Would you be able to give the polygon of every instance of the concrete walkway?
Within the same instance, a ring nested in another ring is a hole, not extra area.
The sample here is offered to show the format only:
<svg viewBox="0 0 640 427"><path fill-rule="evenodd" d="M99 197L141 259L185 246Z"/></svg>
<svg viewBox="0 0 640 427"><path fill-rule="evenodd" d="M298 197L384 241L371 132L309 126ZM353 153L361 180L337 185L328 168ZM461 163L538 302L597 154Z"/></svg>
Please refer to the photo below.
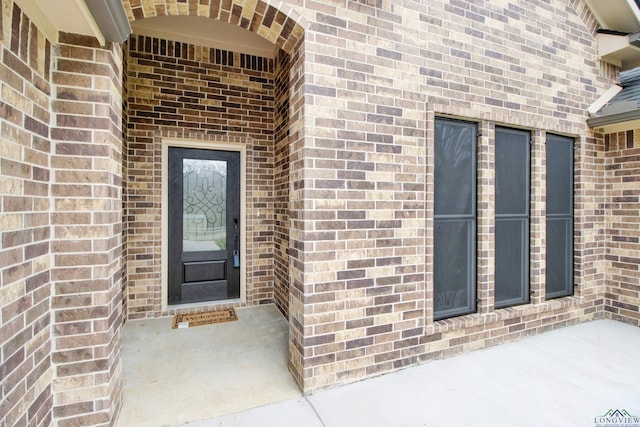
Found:
<svg viewBox="0 0 640 427"><path fill-rule="evenodd" d="M436 361L394 373L348 385L320 391L314 394L204 421L189 423L187 427L375 427L426 426L595 426L595 417L601 416L611 409L625 410L632 415L640 416L640 328L609 320L598 320L549 332L515 342Z"/></svg>

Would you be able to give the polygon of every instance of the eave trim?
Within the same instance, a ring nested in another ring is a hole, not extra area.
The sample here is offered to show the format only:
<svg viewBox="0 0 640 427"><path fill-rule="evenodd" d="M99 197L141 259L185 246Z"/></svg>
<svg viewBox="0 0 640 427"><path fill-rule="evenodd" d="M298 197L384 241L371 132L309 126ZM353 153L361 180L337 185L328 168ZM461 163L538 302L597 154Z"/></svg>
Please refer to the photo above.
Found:
<svg viewBox="0 0 640 427"><path fill-rule="evenodd" d="M587 124L592 128L597 128L613 124L616 124L628 121L640 119L640 110L634 110L621 113L603 116L598 117L594 117L587 119Z"/></svg>

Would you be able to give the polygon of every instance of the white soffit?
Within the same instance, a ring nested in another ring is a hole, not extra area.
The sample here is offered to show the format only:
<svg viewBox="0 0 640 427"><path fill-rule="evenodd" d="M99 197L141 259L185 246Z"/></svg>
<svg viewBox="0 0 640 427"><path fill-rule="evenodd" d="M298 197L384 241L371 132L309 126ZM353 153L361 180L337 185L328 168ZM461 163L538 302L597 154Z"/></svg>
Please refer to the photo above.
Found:
<svg viewBox="0 0 640 427"><path fill-rule="evenodd" d="M630 121L626 121L600 126L595 127L595 129L600 129L604 133L613 133L622 132L630 130L639 129L640 127L640 120L632 120Z"/></svg>
<svg viewBox="0 0 640 427"><path fill-rule="evenodd" d="M597 33L598 49L598 54L602 60L622 68L622 70L628 70L640 66L640 48L635 40L638 38L638 33L631 35L617 35L615 34Z"/></svg>
<svg viewBox="0 0 640 427"><path fill-rule="evenodd" d="M278 50L276 46L260 36L245 29L217 20L204 17L180 16L160 16L138 20L131 23L134 34L159 38L213 48L259 56L273 58Z"/></svg>
<svg viewBox="0 0 640 427"><path fill-rule="evenodd" d="M97 38L101 44L105 43L104 38L91 14L83 0L15 0L28 17L33 21L55 45L58 41L58 32L64 32L91 36Z"/></svg>
<svg viewBox="0 0 640 427"><path fill-rule="evenodd" d="M587 5L594 15L603 29L612 30L630 33L635 33L640 31L640 10L634 0L585 0Z"/></svg>

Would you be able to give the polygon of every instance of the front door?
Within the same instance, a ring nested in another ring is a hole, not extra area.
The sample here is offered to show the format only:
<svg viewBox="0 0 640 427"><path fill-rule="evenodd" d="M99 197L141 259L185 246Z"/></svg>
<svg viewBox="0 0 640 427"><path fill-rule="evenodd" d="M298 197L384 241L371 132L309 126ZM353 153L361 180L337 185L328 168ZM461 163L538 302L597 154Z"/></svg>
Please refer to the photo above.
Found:
<svg viewBox="0 0 640 427"><path fill-rule="evenodd" d="M221 151L188 148L168 147L168 301L170 305L240 298L240 152Z"/></svg>

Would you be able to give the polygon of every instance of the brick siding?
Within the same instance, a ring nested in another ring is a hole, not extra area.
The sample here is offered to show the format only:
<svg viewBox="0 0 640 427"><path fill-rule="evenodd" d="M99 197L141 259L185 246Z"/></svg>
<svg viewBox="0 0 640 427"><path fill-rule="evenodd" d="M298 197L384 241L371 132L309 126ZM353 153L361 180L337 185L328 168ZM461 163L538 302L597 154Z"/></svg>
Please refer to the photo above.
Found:
<svg viewBox="0 0 640 427"><path fill-rule="evenodd" d="M241 143L247 147L247 304L274 302L289 318L289 367L304 392L382 374L418 363L513 340L558 327L605 316L638 325L640 321L637 220L639 131L605 135L587 128L584 111L617 79L619 69L599 62L594 39L598 24L582 0L467 2L455 0L393 2L386 0L319 2L130 0L123 2L130 21L161 15L207 16L253 31L282 49L272 60L134 35L126 46L100 46L91 38L64 34L55 48L12 0L0 0L0 225L0 425L112 425L122 402L120 340L123 306L129 318L169 315L161 307L161 144L168 138ZM434 123L437 116L478 122L478 313L433 321L433 259ZM532 132L530 304L496 310L494 306L495 126L522 128ZM545 143L547 132L575 137L574 296L545 300Z"/></svg>
<svg viewBox="0 0 640 427"><path fill-rule="evenodd" d="M304 321L305 311L304 264L303 251L305 243L302 239L305 224L303 220L305 212L304 193L304 177L305 165L303 152L305 148L304 118L305 120L304 65L305 58L304 51L304 37L289 53L291 69L289 73L289 203L289 284L288 288L289 301L288 305L289 325L289 359L288 363L290 371L299 385L303 384L303 357L304 353L303 340L305 334Z"/></svg>
<svg viewBox="0 0 640 427"><path fill-rule="evenodd" d="M162 310L161 277L161 175L162 171L161 144L167 137L196 140L242 140L247 146L247 201L246 236L247 254L247 304L251 305L273 301L274 285L274 201L273 197L274 169L274 64L272 59L194 46L182 43L135 35L129 39L128 53L127 91L128 95L127 190L125 197L128 279L127 302L129 318L154 317L168 314ZM177 310L169 306L171 313Z"/></svg>
<svg viewBox="0 0 640 427"><path fill-rule="evenodd" d="M584 122L584 110L597 98L593 95L611 83L617 70L598 63L594 44L595 22L581 2L542 4L520 2L475 4L449 1L399 5L346 3L345 7L331 6L300 11L311 24L304 37L305 125L300 161L305 165L300 184L292 183L292 303L291 364L303 370L298 377L305 391L358 379L428 360L503 342L559 326L602 316L603 250L604 218L602 209L604 197L602 141L594 138ZM478 260L479 314L433 322L432 298L433 120L438 115L480 122L479 157L479 211ZM494 125L533 130L531 270L532 304L499 310L493 308ZM546 302L544 294L544 132L573 135L577 139L576 166L576 296ZM299 153L291 152L292 168ZM551 32L548 22L560 23Z"/></svg>
<svg viewBox="0 0 640 427"><path fill-rule="evenodd" d="M638 185L640 181L640 130L632 130L624 132L614 133L605 135L606 164L606 197L607 239L605 303L605 310L608 317L635 325L640 327L640 226L640 202L639 198L640 192Z"/></svg>
<svg viewBox="0 0 640 427"><path fill-rule="evenodd" d="M305 391L377 374L429 359L509 340L554 327L602 316L604 243L604 174L603 143L585 126L584 111L617 76L616 68L598 63L594 37L597 23L581 0L540 4L522 1L478 4L450 1L398 5L390 2L349 2L343 5L286 5L288 15L305 24L304 36L294 23L295 43L286 45L293 69L290 73L289 198L289 267L290 367ZM432 296L433 158L433 120L438 115L480 122L478 272L479 314L434 322ZM530 129L534 140L532 163L531 304L495 311L493 300L494 126L499 125ZM575 242L575 296L546 302L544 290L545 176L544 143L546 131L576 137ZM169 2L159 6L143 0L126 9L131 19L173 14L214 17L256 31L282 46L275 21L268 18L272 6L258 1L255 8L233 3L213 6ZM274 258L274 274L280 277L282 268ZM279 289L274 287L276 303L282 305ZM275 194L274 208L279 212L279 194Z"/></svg>
<svg viewBox="0 0 640 427"><path fill-rule="evenodd" d="M51 302L54 337L52 358L55 368L53 383L55 402L53 413L58 426L93 425L112 425L120 405L122 372L120 331L122 323L121 265L122 253L122 102L121 91L122 49L114 43L102 48L94 38L61 33L51 75L57 99L54 103L51 132L53 145L51 161L54 184L52 188L52 237L54 241L52 279L54 295Z"/></svg>
<svg viewBox="0 0 640 427"><path fill-rule="evenodd" d="M122 139L123 143L122 154L122 210L123 214L122 221L122 282L121 286L122 302L123 322L126 323L128 311L128 298L129 276L128 261L129 257L128 250L128 234L130 223L127 216L128 214L127 196L129 193L129 185L128 174L129 160L127 147L128 135L128 119L129 115L128 98L128 64L129 56L128 43L123 43L122 66L123 69L121 94L122 98Z"/></svg>
<svg viewBox="0 0 640 427"><path fill-rule="evenodd" d="M291 68L289 55L280 49L274 61L275 74L274 79L274 155L273 174L274 178L273 187L274 210L273 214L274 222L274 301L284 315L288 317L289 279L289 176L290 171L289 164L289 131L290 127L289 116L289 75Z"/></svg>
<svg viewBox="0 0 640 427"><path fill-rule="evenodd" d="M0 246L0 426L47 426L51 424L53 399L51 384L53 373L51 362L52 334L50 256L51 245L50 208L51 173L49 169L51 156L51 141L49 136L51 84L49 73L51 44L16 4L9 0L2 0L0 4L0 77L2 81L0 95Z"/></svg>

